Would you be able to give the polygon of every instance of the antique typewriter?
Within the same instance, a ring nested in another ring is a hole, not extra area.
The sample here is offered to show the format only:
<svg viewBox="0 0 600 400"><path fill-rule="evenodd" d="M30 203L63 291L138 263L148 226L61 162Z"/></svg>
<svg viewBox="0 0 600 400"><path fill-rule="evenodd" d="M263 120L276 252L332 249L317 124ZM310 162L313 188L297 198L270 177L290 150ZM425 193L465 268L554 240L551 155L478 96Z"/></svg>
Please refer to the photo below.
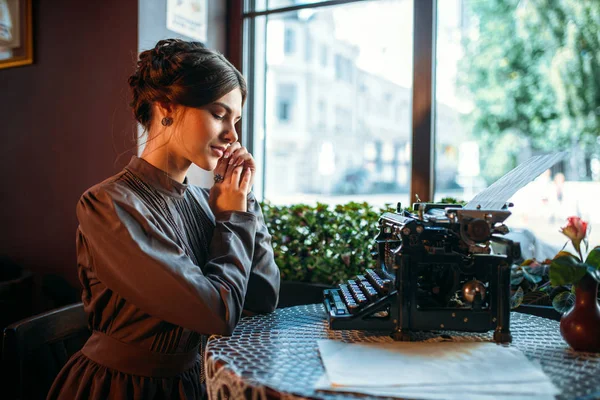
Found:
<svg viewBox="0 0 600 400"><path fill-rule="evenodd" d="M390 332L394 340L409 340L412 331L452 331L485 332L493 330L495 342L510 342L510 273L513 260L520 258L520 245L503 236L509 231L504 222L511 214L506 200L520 188L563 157L564 153L535 157L510 172L463 207L455 204L431 203L414 203L412 212L405 211L399 203L396 212L385 212L379 219L379 231L374 240L374 255L376 265L350 280L324 292L324 301L331 329L381 330Z"/></svg>

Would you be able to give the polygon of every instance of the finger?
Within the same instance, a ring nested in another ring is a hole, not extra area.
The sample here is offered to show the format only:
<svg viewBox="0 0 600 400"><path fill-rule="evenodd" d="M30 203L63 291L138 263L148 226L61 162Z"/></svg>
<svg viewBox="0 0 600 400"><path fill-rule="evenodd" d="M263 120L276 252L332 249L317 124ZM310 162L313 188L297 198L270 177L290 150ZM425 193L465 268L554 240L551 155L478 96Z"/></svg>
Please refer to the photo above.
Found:
<svg viewBox="0 0 600 400"><path fill-rule="evenodd" d="M235 169L235 166L231 166L227 165L227 170L225 171L224 178L227 183L231 182L231 178L233 173ZM226 162L228 162L228 160L223 160Z"/></svg>
<svg viewBox="0 0 600 400"><path fill-rule="evenodd" d="M252 169L255 169L255 162L251 154L247 152L242 154L237 158L236 162L231 165L235 165L233 166L243 165Z"/></svg>
<svg viewBox="0 0 600 400"><path fill-rule="evenodd" d="M253 182L256 175L256 163L251 153L247 152L242 156L241 155L240 159L236 165L242 166L246 169L247 167L252 173L250 180L250 188L252 188Z"/></svg>
<svg viewBox="0 0 600 400"><path fill-rule="evenodd" d="M226 177L227 173L228 165L228 160L227 160L222 157L221 157L218 162L213 172L216 178L218 174L220 177Z"/></svg>
<svg viewBox="0 0 600 400"><path fill-rule="evenodd" d="M240 189L244 192L242 193L248 194L251 188L252 172L253 171L248 168L244 168L244 170L240 183Z"/></svg>
<svg viewBox="0 0 600 400"><path fill-rule="evenodd" d="M250 168L255 175L256 171L256 162L251 153L247 153L247 155L244 161L244 165Z"/></svg>
<svg viewBox="0 0 600 400"><path fill-rule="evenodd" d="M219 174L225 178L228 167L233 163L229 162L231 155L237 151L243 146L238 142L234 142L227 147L224 152L222 156L219 160L214 172Z"/></svg>
<svg viewBox="0 0 600 400"><path fill-rule="evenodd" d="M239 147L232 155L230 158L229 165L238 165L240 157L242 157L246 154L249 154L246 148L244 147Z"/></svg>
<svg viewBox="0 0 600 400"><path fill-rule="evenodd" d="M231 144L230 145L225 151L222 158L227 159L241 147L241 145L239 142L235 142Z"/></svg>
<svg viewBox="0 0 600 400"><path fill-rule="evenodd" d="M230 170L232 170L230 178L230 185L235 189L239 188L240 183L240 179L243 169L243 167L239 166L240 167L230 168Z"/></svg>

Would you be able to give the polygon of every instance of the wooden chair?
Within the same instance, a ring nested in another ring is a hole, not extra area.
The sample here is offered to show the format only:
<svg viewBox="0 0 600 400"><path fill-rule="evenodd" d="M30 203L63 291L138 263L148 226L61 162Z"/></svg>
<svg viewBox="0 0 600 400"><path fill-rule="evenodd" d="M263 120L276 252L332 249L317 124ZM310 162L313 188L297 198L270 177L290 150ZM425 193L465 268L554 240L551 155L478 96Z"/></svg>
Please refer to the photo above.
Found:
<svg viewBox="0 0 600 400"><path fill-rule="evenodd" d="M91 333L88 327L87 315L84 311L82 302L47 312L15 323L4 329L2 348L2 377L4 381L0 388L0 398L13 399L45 399L48 392L55 378L70 356L82 348Z"/></svg>

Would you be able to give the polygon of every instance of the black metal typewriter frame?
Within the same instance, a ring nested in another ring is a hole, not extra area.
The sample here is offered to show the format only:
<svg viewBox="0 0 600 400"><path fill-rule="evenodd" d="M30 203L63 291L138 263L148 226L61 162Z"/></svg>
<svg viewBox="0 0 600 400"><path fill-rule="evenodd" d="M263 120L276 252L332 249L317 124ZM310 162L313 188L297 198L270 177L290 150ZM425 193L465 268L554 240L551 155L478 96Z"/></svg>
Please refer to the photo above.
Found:
<svg viewBox="0 0 600 400"><path fill-rule="evenodd" d="M335 306L331 300L338 289L329 289L324 291L324 301L331 329L387 330L395 340L410 340L412 331L437 331L450 330L472 332L483 332L494 330L494 341L501 343L512 342L510 330L510 272L513 259L520 256L519 244L497 235L492 235L490 240L505 245L507 250L506 254L471 254L467 256L457 253L429 254L412 242L411 238L402 234L394 225L407 227L424 226L422 221L414 218L405 212L385 213L380 219L380 231L375 240L377 249L377 266L374 271L393 278L393 290L389 293L352 314L337 315ZM417 286L420 265L437 264L461 265L470 269L469 274L489 283L489 296L486 309L444 307L421 309L418 305L417 290L410 290ZM388 311L387 317L374 317L373 314L384 310ZM444 208L442 204L423 204L432 208Z"/></svg>
<svg viewBox="0 0 600 400"><path fill-rule="evenodd" d="M483 332L494 330L494 341L501 343L511 342L510 325L510 258L506 256L481 254L473 255L472 274L490 283L489 291L497 295L490 296L488 308L480 310L455 308L431 308L424 310L418 306L417 291L408 288L416 287L417 283L420 264L440 263L447 264L452 264L454 260L446 255L427 255L426 257L402 254L397 256L396 281L399 303L399 315L392 336L397 340L410 340L410 331L423 331L450 330L472 332Z"/></svg>

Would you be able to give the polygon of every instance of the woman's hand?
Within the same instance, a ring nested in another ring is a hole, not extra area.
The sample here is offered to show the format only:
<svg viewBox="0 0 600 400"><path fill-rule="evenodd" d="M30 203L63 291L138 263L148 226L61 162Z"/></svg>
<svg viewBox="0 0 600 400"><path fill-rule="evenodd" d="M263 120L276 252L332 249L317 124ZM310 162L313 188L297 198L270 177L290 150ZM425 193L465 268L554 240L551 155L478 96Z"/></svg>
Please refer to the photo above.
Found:
<svg viewBox="0 0 600 400"><path fill-rule="evenodd" d="M248 152L246 148L241 146L240 142L234 142L225 152L222 158L228 158L228 166L230 167L239 165L243 165L245 169L248 168L251 172L250 191L254 182L254 178L256 174L256 164L254 159L252 155Z"/></svg>
<svg viewBox="0 0 600 400"><path fill-rule="evenodd" d="M247 150L236 142L227 149L225 154L219 161L215 170L215 183L210 191L209 200L209 204L214 214L225 211L247 211L247 195L251 189L255 168L254 160Z"/></svg>

